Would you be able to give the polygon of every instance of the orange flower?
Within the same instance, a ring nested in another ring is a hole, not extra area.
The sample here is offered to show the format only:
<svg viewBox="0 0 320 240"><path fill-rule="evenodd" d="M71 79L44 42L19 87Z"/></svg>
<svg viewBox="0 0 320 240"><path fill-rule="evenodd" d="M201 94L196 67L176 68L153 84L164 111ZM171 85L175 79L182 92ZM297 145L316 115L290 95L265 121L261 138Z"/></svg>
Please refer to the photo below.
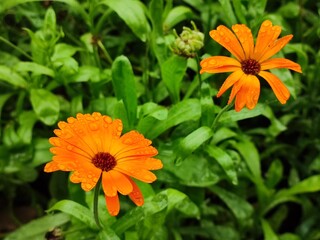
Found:
<svg viewBox="0 0 320 240"><path fill-rule="evenodd" d="M49 141L53 146L50 150L54 155L52 161L46 164L44 171L51 172L60 170L73 172L70 178L71 182L76 183L81 183L82 190L89 191L95 187L100 177L102 178L102 185L105 196L107 208L111 216L115 216L119 213L120 207L118 196L118 192L124 195L129 195L130 199L138 206L143 205L144 201L142 193L131 177L135 178L146 183L150 183L156 180L156 176L148 170L154 170L159 169L163 166L161 161L152 157L158 154L156 149L151 146L151 141L147 139L141 134L135 131L131 131L121 136L122 128L122 121L118 119L113 120L108 116L104 116L96 112L92 114L77 114L76 118L71 117L67 119L67 122L62 121L58 123L59 129L55 129L54 132L57 137L50 138Z"/></svg>
<svg viewBox="0 0 320 240"><path fill-rule="evenodd" d="M228 104L230 104L236 96L235 105L235 110L240 111L245 105L248 109L252 109L256 106L260 93L260 83L257 74L268 82L279 101L284 105L291 95L286 87L277 76L265 70L277 68L287 68L295 71L301 73L301 68L299 64L284 58L277 58L269 59L278 52L292 39L293 35L288 35L281 38L277 39L281 32L281 26L273 26L271 21L267 20L262 23L259 31L255 46L251 30L243 24L237 24L232 26L233 32L223 25L218 26L216 30L210 31L210 36L217 42L229 51L235 58L220 56L214 56L202 60L200 64L202 68L200 73L210 73L233 72L225 81L218 92L217 97L219 97L228 89L233 85Z"/></svg>

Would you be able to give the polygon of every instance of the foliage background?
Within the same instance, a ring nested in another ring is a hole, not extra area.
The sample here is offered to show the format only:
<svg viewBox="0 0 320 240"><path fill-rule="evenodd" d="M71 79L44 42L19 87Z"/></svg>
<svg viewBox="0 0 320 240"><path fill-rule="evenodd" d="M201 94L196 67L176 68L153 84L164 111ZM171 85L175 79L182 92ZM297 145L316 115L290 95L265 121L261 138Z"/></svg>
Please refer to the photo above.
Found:
<svg viewBox="0 0 320 240"><path fill-rule="evenodd" d="M320 239L319 191L320 187L320 117L319 113L320 69L320 2L308 0L282 1L252 0L180 0L78 0L35 1L31 0L2 0L0 4L0 134L0 193L1 197L0 226L1 236L8 240L15 239L225 239L311 240ZM49 174L43 173L43 165L51 159L48 140L58 121L81 112L97 111L124 120L125 131L136 129L152 140L165 167L157 173L158 181L151 185L139 183L146 199L145 206L137 208L125 197L121 198L121 212L117 218L108 216L102 194L99 209L103 229L97 229L92 216L92 192L84 193L79 186L68 182L68 174L60 172ZM229 54L208 36L208 32L221 24L228 26L238 23L247 24L256 34L261 23L266 18L283 28L282 36L293 33L294 38L280 54L300 64L303 71L302 76L284 69L273 71L287 84L292 96L284 107L277 102L270 88L262 82L262 91L258 106L252 112L245 109L238 113L233 110L224 113L212 128L215 117L226 104L228 94L218 99L214 97L225 78L225 74L199 76L199 60L210 55L224 55ZM186 58L172 54L171 47L175 38L174 29L180 34L184 26L192 28L191 19L205 36L205 44L195 58Z"/></svg>

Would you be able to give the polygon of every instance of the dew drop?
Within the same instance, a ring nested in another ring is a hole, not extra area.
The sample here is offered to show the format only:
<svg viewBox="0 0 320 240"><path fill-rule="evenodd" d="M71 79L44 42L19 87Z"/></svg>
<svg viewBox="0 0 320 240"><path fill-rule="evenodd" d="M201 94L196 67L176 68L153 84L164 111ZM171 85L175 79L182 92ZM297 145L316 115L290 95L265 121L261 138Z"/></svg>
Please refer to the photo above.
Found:
<svg viewBox="0 0 320 240"><path fill-rule="evenodd" d="M95 131L99 129L99 128L98 124L94 123L90 123L89 126L89 128L93 131Z"/></svg>
<svg viewBox="0 0 320 240"><path fill-rule="evenodd" d="M231 42L230 41L230 39L228 38L224 38L224 41L227 43Z"/></svg>
<svg viewBox="0 0 320 240"><path fill-rule="evenodd" d="M217 61L213 59L208 62L212 65L216 65L217 63Z"/></svg>
<svg viewBox="0 0 320 240"><path fill-rule="evenodd" d="M60 147L61 146L61 142L60 139L56 138L51 138L50 141L51 144L55 146Z"/></svg>
<svg viewBox="0 0 320 240"><path fill-rule="evenodd" d="M65 148L67 148L67 150L71 151L75 148L71 145L69 145Z"/></svg>
<svg viewBox="0 0 320 240"><path fill-rule="evenodd" d="M69 132L65 131L64 131L62 135L60 136L65 139L69 139L72 138L73 135Z"/></svg>
<svg viewBox="0 0 320 240"><path fill-rule="evenodd" d="M111 124L112 123L112 119L108 116L104 116L103 118L104 122L108 123L106 124Z"/></svg>

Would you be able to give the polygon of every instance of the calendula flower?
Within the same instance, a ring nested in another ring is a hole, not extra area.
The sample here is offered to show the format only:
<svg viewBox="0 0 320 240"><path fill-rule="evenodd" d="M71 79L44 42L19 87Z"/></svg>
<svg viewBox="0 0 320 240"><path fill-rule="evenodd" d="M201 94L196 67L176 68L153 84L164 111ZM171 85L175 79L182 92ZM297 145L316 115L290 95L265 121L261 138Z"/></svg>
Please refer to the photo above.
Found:
<svg viewBox="0 0 320 240"><path fill-rule="evenodd" d="M130 199L138 206L143 205L144 201L143 196L138 187L131 177L147 183L150 183L156 180L156 176L149 170L156 170L162 168L162 162L152 157L158 154L156 149L151 146L151 141L147 139L141 134L136 131L131 131L121 136L122 128L122 121L118 119L113 120L109 117L96 112L92 114L77 114L76 118L71 117L67 119L67 122L62 121L57 124L60 129L53 130L56 136L49 139L49 142L54 146L50 150L54 155L51 162L45 164L44 172L63 171L72 171L70 178L71 182L76 183L81 183L82 190L89 191L95 187L100 177L105 196L106 204L110 215L115 216L119 213L120 207L118 196L118 192L124 195L129 195Z"/></svg>
<svg viewBox="0 0 320 240"><path fill-rule="evenodd" d="M290 96L290 92L277 76L265 70L280 68L287 68L295 71L301 73L301 68L299 64L284 58L270 58L277 53L292 39L293 35L288 35L278 39L281 32L281 26L273 26L271 21L267 20L262 23L258 34L255 45L251 31L245 24L237 24L232 26L233 31L222 25L218 26L216 30L210 31L210 36L217 42L229 51L236 58L221 56L214 56L202 60L200 64L202 68L200 73L210 73L233 72L225 81L218 92L216 97L219 97L228 89L232 86L232 88L228 103L229 105L235 98L235 110L240 111L245 105L248 109L252 109L256 106L260 93L260 83L257 75L263 78L268 82L280 103L285 104Z"/></svg>

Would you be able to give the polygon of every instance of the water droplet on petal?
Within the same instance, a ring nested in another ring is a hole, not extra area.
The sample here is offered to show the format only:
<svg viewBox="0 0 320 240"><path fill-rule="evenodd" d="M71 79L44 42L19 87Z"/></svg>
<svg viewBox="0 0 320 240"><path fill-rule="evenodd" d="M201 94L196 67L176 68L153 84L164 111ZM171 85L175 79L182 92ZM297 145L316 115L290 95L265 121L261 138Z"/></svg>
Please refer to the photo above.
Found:
<svg viewBox="0 0 320 240"><path fill-rule="evenodd" d="M104 122L108 123L106 124L111 124L112 123L112 119L108 116L104 116L103 118Z"/></svg>
<svg viewBox="0 0 320 240"><path fill-rule="evenodd" d="M71 151L75 148L71 145L69 145L65 148L67 148L67 150Z"/></svg>
<svg viewBox="0 0 320 240"><path fill-rule="evenodd" d="M230 39L228 38L224 38L224 40L226 43L230 42Z"/></svg>
<svg viewBox="0 0 320 240"><path fill-rule="evenodd" d="M99 128L98 124L94 123L90 123L89 126L89 128L93 131L95 131L99 129Z"/></svg>

